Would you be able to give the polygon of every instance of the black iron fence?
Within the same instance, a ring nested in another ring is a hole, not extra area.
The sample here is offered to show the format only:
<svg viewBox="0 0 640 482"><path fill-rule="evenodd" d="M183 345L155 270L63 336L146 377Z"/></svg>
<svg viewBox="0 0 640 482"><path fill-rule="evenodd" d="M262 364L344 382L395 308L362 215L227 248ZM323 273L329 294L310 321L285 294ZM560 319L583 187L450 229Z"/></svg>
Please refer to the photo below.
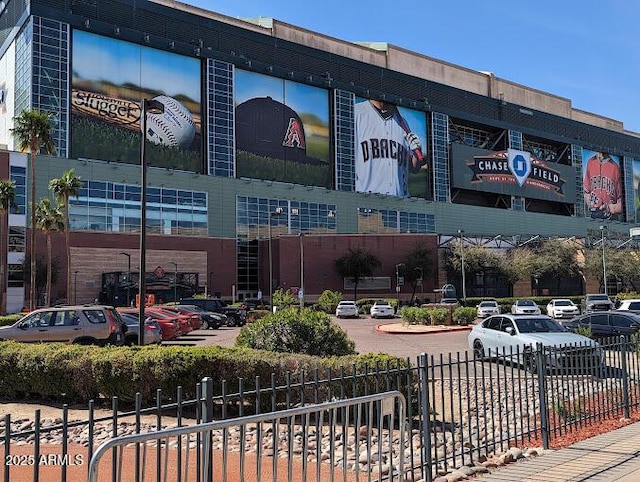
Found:
<svg viewBox="0 0 640 482"><path fill-rule="evenodd" d="M107 414L90 402L82 419L71 419L69 407L63 407L58 418L44 419L38 410L30 420L15 419L8 413L1 427L5 461L4 480L86 480L89 461L100 444L112 438L222 420L234 419L393 391L401 392L407 402L405 420L395 420L396 426L407 430L403 450L403 467L396 467L395 473L411 474L412 480L430 480L455 468L507 450L512 446L549 446L554 439L605 419L627 417L640 403L638 345L635 340L618 339L605 341L598 347L574 346L494 353L491 358L481 359L469 352L435 356L426 355L394 365L377 365L360 369L344 367L321 378L318 372L289 372L286 383L278 385L274 374L270 379L234 380L215 386L208 378L198 385L195 399L184 400L180 388L169 403L166 394L158 390L155 407L142 407L139 395L132 407L121 407L114 397ZM354 462L362 471L373 464L361 453L350 458L329 456L326 463L340 463L343 471L354 470ZM167 462L157 459L153 480L165 480ZM43 477L43 470L51 470L54 464L56 474ZM119 474L113 458L112 481ZM19 477L26 469L29 479ZM380 472L374 478L386 478ZM317 451L324 443L319 439ZM288 457L298 456L294 450Z"/></svg>

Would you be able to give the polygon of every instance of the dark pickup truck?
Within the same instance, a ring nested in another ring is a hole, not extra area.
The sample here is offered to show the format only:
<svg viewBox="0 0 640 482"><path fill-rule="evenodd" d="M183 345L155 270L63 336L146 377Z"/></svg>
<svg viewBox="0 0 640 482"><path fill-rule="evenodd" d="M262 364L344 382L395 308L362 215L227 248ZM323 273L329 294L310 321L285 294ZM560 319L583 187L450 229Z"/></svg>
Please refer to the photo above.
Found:
<svg viewBox="0 0 640 482"><path fill-rule="evenodd" d="M182 304L195 305L200 307L205 310L217 313L221 313L227 316L227 326L243 326L246 322L246 312L244 309L235 307L227 307L220 299L214 298L187 298L185 299L181 299L180 303Z"/></svg>

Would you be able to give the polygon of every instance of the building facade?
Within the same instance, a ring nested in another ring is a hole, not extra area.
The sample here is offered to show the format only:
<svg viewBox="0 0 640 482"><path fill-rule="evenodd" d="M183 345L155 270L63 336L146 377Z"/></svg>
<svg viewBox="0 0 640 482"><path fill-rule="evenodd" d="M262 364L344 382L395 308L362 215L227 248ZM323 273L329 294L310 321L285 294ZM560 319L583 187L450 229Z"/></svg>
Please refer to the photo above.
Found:
<svg viewBox="0 0 640 482"><path fill-rule="evenodd" d="M344 290L345 285L331 265L349 248L366 247L379 255L383 265L369 287L371 294L395 292L396 265L418 245L434 250L458 239L468 243L503 239L516 246L536 236L597 239L604 225L612 237L626 238L636 221L640 172L640 135L625 130L621 122L572 108L570 100L386 44L346 42L272 19L240 20L170 1L14 0L3 2L0 14L0 143L5 148L3 173L16 181L19 195L17 210L9 217L9 309L23 307L24 285L21 261L26 251L28 157L18 153L10 131L14 116L29 108L53 113L56 155L37 157L37 197L48 197L47 182L71 168L84 182L79 197L70 200L72 240L71 259L66 261L61 241L56 244L61 269L72 269L75 292L65 294L62 282L52 297L84 302L98 298L105 287L103 273L115 273L116 285L130 287L138 268L141 201L141 129L146 138L148 256L144 272L197 280L197 290L235 299L267 292L270 287L304 288L305 296L315 297L325 288ZM430 294L445 281L435 275L420 288ZM161 107L143 117L141 99L150 99Z"/></svg>

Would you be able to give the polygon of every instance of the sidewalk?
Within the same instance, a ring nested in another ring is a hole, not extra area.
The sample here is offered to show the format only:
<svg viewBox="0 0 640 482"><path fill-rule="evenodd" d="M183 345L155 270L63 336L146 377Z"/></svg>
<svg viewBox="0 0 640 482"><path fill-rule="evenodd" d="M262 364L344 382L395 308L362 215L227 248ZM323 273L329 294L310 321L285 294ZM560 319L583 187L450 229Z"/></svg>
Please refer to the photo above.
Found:
<svg viewBox="0 0 640 482"><path fill-rule="evenodd" d="M375 331L379 333L392 334L418 334L441 333L445 332L470 331L473 325L433 325L435 326L427 325L411 325L400 322L391 322L393 323L379 324L375 326Z"/></svg>
<svg viewBox="0 0 640 482"><path fill-rule="evenodd" d="M539 457L519 461L510 465L495 469L492 473L479 476L476 480L486 482L511 482L515 481L534 482L586 481L591 482L635 482L640 481L640 421L610 432L605 433L553 452L548 452Z"/></svg>

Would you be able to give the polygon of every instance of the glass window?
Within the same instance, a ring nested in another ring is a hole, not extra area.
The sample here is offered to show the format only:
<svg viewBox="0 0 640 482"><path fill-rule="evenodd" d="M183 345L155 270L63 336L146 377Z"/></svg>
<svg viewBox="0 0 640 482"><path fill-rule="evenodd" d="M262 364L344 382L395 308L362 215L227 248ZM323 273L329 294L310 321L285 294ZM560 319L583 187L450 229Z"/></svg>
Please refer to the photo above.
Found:
<svg viewBox="0 0 640 482"><path fill-rule="evenodd" d="M593 314L595 315L590 315L589 320L585 322L594 325L608 325L608 315L606 314Z"/></svg>
<svg viewBox="0 0 640 482"><path fill-rule="evenodd" d="M630 328L633 326L633 322L627 317L623 315L619 314L610 314L610 322L611 326L621 328Z"/></svg>

